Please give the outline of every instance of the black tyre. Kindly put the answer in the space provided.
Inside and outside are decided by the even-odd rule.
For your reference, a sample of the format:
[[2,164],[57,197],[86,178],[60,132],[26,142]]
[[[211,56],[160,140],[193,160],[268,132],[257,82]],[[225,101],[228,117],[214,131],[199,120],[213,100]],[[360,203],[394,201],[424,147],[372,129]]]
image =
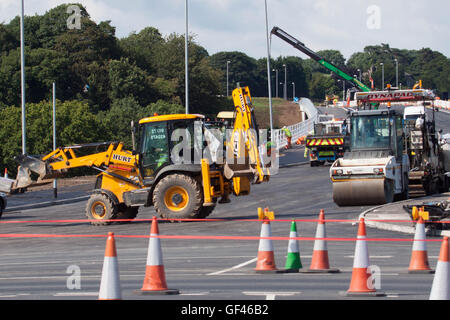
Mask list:
[[185,219],[192,218],[197,218],[202,210],[203,198],[201,184],[194,178],[190,176],[182,174],[170,174],[159,181],[156,186],[153,193],[153,202],[156,212],[163,218]]
[[[118,206],[116,218],[114,219],[133,219],[137,216],[139,208],[140,207],[134,207],[126,206],[125,204],[121,204]],[[126,221],[121,221],[121,223],[126,223]]]
[[401,201],[409,199],[409,185],[408,176],[406,175],[404,175],[404,181],[407,182],[405,186],[404,185],[404,190],[403,192],[399,194],[394,196],[394,201]]
[[91,220],[91,224],[96,225],[106,225],[112,222],[107,220],[112,220],[116,218],[117,214],[117,207],[110,198],[104,194],[96,193],[92,194],[86,205],[86,216]]
[[199,215],[198,213],[197,218],[202,219],[203,219],[210,215],[213,211],[215,207],[215,205],[213,206],[203,206],[200,210]]
[[394,200],[394,182],[386,179],[384,183],[384,187],[385,203],[392,203]]

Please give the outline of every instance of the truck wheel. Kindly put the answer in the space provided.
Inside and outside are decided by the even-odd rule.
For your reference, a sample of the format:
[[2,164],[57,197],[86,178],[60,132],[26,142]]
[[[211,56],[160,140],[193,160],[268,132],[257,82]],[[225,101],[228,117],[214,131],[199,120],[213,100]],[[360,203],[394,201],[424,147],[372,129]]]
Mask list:
[[[117,214],[115,219],[133,219],[137,216],[139,208],[140,207],[133,207],[127,206],[123,203],[118,206]],[[124,223],[125,223],[125,221],[121,221]]]
[[99,193],[91,195],[88,201],[86,207],[86,215],[91,221],[91,225],[106,225],[112,222],[107,220],[115,219],[117,214],[117,206],[113,202],[107,195]]
[[186,219],[187,218],[197,218],[200,213],[202,208],[203,200],[201,184],[194,178],[190,176],[182,174],[172,174],[165,177],[158,182],[153,193],[153,202],[155,209],[162,218]]

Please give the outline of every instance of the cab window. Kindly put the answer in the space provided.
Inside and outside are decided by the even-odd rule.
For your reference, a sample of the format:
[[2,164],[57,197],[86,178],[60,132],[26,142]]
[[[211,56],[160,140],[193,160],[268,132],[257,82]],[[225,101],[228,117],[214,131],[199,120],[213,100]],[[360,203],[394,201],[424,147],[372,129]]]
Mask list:
[[141,150],[141,164],[143,171],[143,175],[147,177],[153,175],[160,167],[169,162],[169,154],[167,130],[167,124],[165,121],[160,123],[151,123],[145,124],[142,128],[143,131],[141,135],[142,139]]

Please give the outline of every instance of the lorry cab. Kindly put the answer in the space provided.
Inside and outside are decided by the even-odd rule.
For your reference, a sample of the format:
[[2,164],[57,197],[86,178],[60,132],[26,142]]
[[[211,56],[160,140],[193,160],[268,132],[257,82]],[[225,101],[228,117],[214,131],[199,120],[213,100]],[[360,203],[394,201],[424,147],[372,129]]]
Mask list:
[[423,106],[408,106],[410,107],[405,107],[404,110],[403,118],[407,123],[412,122],[418,120],[416,119],[422,115],[425,115],[425,107]]

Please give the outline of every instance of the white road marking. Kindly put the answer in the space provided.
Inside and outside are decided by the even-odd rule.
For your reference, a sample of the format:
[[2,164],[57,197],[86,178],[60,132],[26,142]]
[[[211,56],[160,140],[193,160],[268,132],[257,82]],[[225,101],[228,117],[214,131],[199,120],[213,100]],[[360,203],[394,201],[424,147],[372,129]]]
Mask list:
[[[392,256],[372,256],[372,255],[368,257],[371,259],[385,259],[392,258]],[[354,258],[354,256],[352,255],[348,256],[344,256],[347,258]]]
[[248,295],[258,295],[256,296],[262,295],[266,296],[266,300],[275,300],[275,298],[277,295],[282,296],[290,296],[302,293],[300,292],[242,292],[243,294]]
[[57,293],[53,295],[55,296],[98,296],[99,294],[99,292],[60,292],[62,293]]
[[215,272],[207,274],[208,275],[217,275],[233,270],[237,269],[252,263],[256,261],[257,261],[257,257],[250,260],[232,267],[230,268],[225,269]]
[[180,295],[192,296],[196,296],[205,295],[209,294],[208,290],[207,292],[200,292],[184,293],[180,293]]

